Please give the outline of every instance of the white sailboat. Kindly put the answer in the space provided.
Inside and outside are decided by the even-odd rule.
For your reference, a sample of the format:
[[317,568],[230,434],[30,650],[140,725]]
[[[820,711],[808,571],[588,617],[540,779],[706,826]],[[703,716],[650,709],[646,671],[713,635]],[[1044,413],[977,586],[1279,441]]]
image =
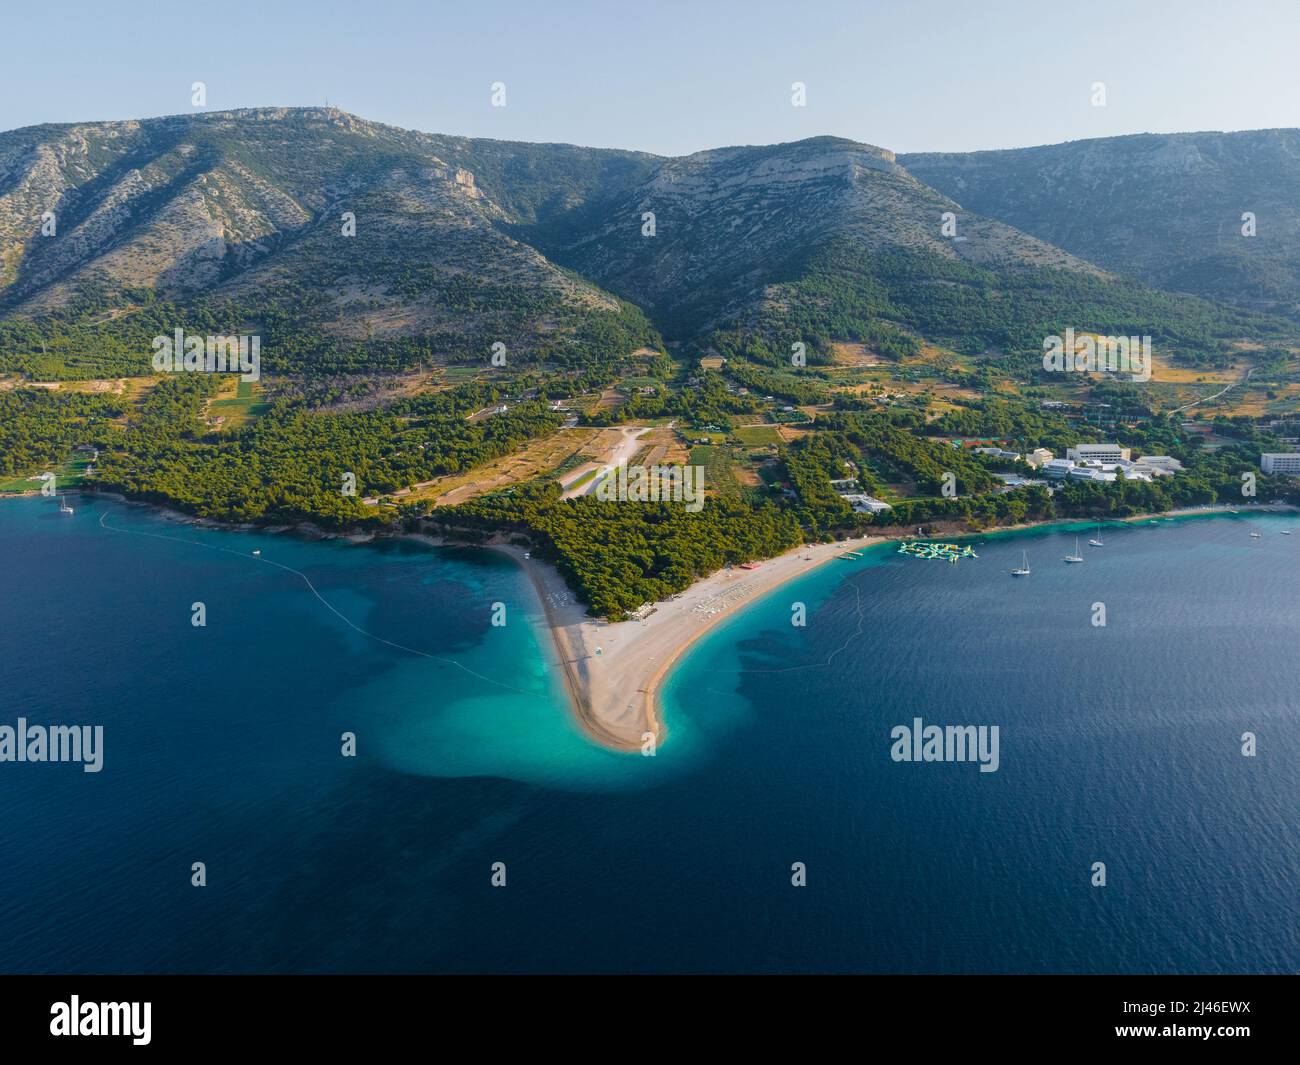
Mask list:
[[1063,561],[1070,563],[1080,563],[1085,561],[1079,552],[1079,541],[1076,536],[1076,541],[1074,553],[1071,555],[1064,556]]
[[1097,547],[1105,546],[1101,538],[1100,528],[1099,524],[1096,528],[1096,537],[1089,540],[1089,545]]
[[1012,576],[1029,576],[1031,571],[1027,559],[1027,551],[1022,551],[1022,566],[1011,571]]
[[70,515],[74,513],[74,508],[66,502],[66,497],[60,495],[60,513],[66,514]]

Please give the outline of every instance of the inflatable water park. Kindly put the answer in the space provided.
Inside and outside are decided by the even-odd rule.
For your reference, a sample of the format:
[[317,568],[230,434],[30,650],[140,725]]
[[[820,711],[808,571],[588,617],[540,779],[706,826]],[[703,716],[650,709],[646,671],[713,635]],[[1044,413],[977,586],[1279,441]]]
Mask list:
[[970,546],[962,546],[950,543],[911,541],[899,542],[898,553],[924,559],[937,559],[955,564],[962,558],[979,558]]

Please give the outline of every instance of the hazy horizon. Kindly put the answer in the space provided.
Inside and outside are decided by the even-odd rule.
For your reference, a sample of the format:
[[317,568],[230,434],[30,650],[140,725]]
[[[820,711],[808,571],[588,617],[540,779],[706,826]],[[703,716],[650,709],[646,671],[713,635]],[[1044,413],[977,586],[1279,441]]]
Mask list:
[[[692,5],[670,0],[650,12],[627,13],[583,0],[569,0],[544,11],[506,0],[484,15],[458,5],[406,1],[364,6],[337,0],[313,5],[309,22],[291,5],[274,9],[240,0],[222,9],[220,20],[197,28],[185,11],[134,0],[107,26],[96,24],[97,7],[78,0],[2,16],[7,38],[31,43],[10,60],[0,101],[0,130],[45,124],[130,120],[247,108],[332,106],[370,120],[431,133],[682,155],[713,148],[838,136],[904,153],[993,150],[1144,133],[1229,132],[1300,126],[1300,82],[1290,72],[1289,43],[1300,29],[1300,8],[1277,0],[1257,0],[1227,10],[1210,3],[1131,5],[1107,0],[1083,10],[1044,10],[1026,0],[1010,0],[979,10],[947,0],[918,4],[827,1],[807,11],[769,2]],[[206,45],[196,31],[230,30],[230,44]],[[191,105],[193,83],[205,84],[205,103]],[[794,83],[805,85],[805,105],[792,105]],[[505,85],[504,106],[492,106],[494,84]],[[1105,85],[1105,105],[1095,105],[1097,82]]]

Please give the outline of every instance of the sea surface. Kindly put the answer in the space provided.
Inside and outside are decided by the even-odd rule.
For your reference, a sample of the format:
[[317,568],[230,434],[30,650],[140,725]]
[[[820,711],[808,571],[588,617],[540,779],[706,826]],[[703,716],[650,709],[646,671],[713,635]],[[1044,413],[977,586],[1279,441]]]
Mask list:
[[[369,545],[200,528],[108,500],[74,497],[74,516],[39,498],[0,502],[0,723],[103,725],[103,771],[66,764],[0,763],[0,972],[1282,972],[1300,967],[1300,516],[1211,516],[1103,529],[1104,548],[1086,546],[1095,530],[1063,527],[970,539],[980,557],[953,565],[904,557],[888,544],[785,585],[711,632],[676,666],[663,690],[669,738],[653,758],[595,748],[573,724],[532,584],[507,557],[398,541]],[[999,726],[1000,766],[891,760],[892,728],[923,724]],[[1064,565],[1080,532],[1085,564]],[[205,863],[206,886],[192,886],[194,862]],[[344,733],[356,735],[356,757],[342,755]],[[1033,575],[1011,578],[1025,550]],[[494,863],[504,863],[505,887],[492,886]]]

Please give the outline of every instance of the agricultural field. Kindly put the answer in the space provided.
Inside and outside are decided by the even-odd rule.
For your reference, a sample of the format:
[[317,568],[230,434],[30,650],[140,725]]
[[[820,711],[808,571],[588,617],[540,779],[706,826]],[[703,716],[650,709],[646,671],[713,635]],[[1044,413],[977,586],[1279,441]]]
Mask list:
[[733,460],[730,448],[722,445],[701,445],[693,448],[690,455],[691,464],[704,467],[704,482],[707,494],[731,495],[738,492],[740,486],[733,472]]
[[445,476],[413,486],[408,490],[394,493],[393,498],[402,502],[431,501],[438,505],[453,505],[555,471],[571,458],[581,458],[602,453],[601,439],[612,431],[589,428],[575,428],[559,430],[510,455],[489,462],[470,471]]
[[831,342],[831,348],[833,365],[838,366],[856,368],[884,365],[888,360],[872,352],[865,344],[852,342]]
[[740,443],[750,447],[779,446],[784,440],[778,428],[773,425],[754,425],[740,427],[733,430],[732,434]]
[[[55,475],[56,491],[80,487],[85,482],[85,472],[91,461],[89,455],[78,454],[58,466],[47,469]],[[20,494],[36,492],[42,488],[43,482],[34,478],[19,477],[0,482],[0,494]]]
[[442,372],[442,380],[449,388],[474,381],[487,372],[483,367],[477,364],[454,364],[446,367]]
[[223,431],[238,428],[266,411],[268,405],[260,399],[261,393],[261,382],[244,381],[233,375],[222,377],[217,395],[208,403],[207,416],[210,425]]
[[641,446],[629,461],[629,465],[684,465],[690,461],[689,449],[677,432],[666,425],[660,425],[652,428],[638,439]]

